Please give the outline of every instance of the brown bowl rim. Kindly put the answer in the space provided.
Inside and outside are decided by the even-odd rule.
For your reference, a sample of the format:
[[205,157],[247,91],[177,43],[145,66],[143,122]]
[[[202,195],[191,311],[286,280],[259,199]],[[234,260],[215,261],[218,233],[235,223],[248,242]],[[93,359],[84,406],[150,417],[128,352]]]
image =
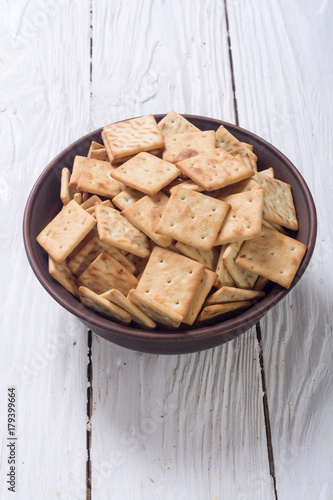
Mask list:
[[[85,307],[78,301],[75,306],[66,300],[66,293],[63,295],[57,292],[38,266],[33,249],[29,229],[30,225],[32,208],[35,196],[48,172],[53,169],[57,162],[79,144],[101,133],[103,127],[90,132],[76,140],[59,153],[47,166],[38,177],[27,199],[23,220],[23,234],[24,244],[28,260],[33,271],[39,281],[46,290],[59,304],[86,324],[103,331],[109,332],[130,338],[145,341],[163,342],[163,344],[174,343],[193,342],[223,334],[220,343],[224,343],[223,339],[230,332],[244,328],[246,329],[232,336],[232,339],[247,330],[246,326],[249,324],[249,328],[254,324],[275,305],[291,291],[305,271],[311,259],[315,246],[317,230],[317,221],[316,210],[312,195],[304,179],[298,170],[284,154],[267,141],[253,133],[243,128],[227,122],[216,119],[198,115],[182,114],[189,121],[203,120],[208,121],[217,129],[221,124],[237,136],[237,132],[251,136],[265,148],[269,148],[292,172],[296,176],[306,198],[310,215],[310,236],[307,243],[308,249],[289,289],[285,289],[275,284],[267,295],[247,310],[229,319],[203,326],[178,330],[146,330],[135,327],[123,325],[101,316]],[[158,122],[166,114],[155,114],[155,118]]]

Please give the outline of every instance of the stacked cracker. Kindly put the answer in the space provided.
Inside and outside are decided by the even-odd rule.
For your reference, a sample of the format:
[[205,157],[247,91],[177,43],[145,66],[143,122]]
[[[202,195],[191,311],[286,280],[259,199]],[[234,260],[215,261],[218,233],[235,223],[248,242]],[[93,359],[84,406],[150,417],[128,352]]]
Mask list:
[[117,321],[152,329],[157,325],[167,328],[177,328],[182,324],[191,325],[230,315],[249,307],[265,295],[264,288],[270,280],[289,288],[306,250],[306,246],[288,235],[286,230],[298,230],[298,225],[290,186],[274,178],[273,168],[257,173],[257,158],[251,145],[240,142],[222,126],[217,130],[201,131],[182,116],[172,110],[157,124],[152,114],[104,127],[102,134],[103,144],[92,142],[87,157],[76,156],[71,173],[66,167],[62,171],[60,196],[64,205],[61,211],[38,236],[37,240],[49,255],[49,273],[86,306]]

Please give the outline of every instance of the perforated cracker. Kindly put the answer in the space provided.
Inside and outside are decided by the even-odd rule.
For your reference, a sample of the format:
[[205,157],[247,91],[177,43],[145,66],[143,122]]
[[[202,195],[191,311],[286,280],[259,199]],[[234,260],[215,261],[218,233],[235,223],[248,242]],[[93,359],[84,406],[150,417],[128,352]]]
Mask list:
[[92,141],[87,157],[104,161],[109,161],[107,153],[105,147],[101,144],[98,143],[94,141]]
[[[226,249],[227,245],[222,245],[220,249],[220,251],[219,255],[215,272],[217,273],[217,277],[215,282],[214,285],[217,289],[223,286],[228,286],[233,287],[235,284],[223,261],[223,257],[225,249]],[[215,247],[218,248],[220,247]]]
[[96,205],[96,213],[98,232],[100,240],[111,245],[143,258],[150,256],[150,250],[147,236],[124,217],[115,209],[101,205]]
[[233,302],[221,304],[211,305],[206,306],[199,315],[198,320],[200,323],[215,319],[222,316],[229,316],[231,313],[248,308],[252,305],[252,301],[240,301],[238,302]]
[[257,157],[250,149],[245,146],[222,125],[221,125],[216,132],[216,147],[221,148],[227,151],[232,155],[241,154],[247,154],[251,160],[252,158],[257,162]]
[[74,196],[76,189],[70,186],[70,177],[71,175],[69,169],[65,167],[62,169],[61,176],[60,198],[64,205],[67,205],[74,197]]
[[84,286],[92,290],[97,294],[101,294],[112,288],[116,288],[121,291],[124,295],[127,295],[130,289],[136,287],[138,282],[137,278],[131,273],[106,251],[103,251],[77,279],[78,286]]
[[204,305],[209,305],[223,303],[233,302],[247,300],[254,300],[259,299],[265,296],[265,292],[261,291],[249,290],[232,287],[223,286],[218,290],[208,297]]
[[181,187],[177,187],[173,192],[169,200],[157,227],[156,232],[173,238],[186,244],[205,251],[210,251],[216,239],[219,230],[230,206],[229,204],[200,193]]
[[257,189],[241,193],[234,194],[223,198],[231,207],[225,218],[214,245],[220,245],[237,241],[242,241],[256,237],[260,235],[262,222],[263,200],[264,193],[262,188]]
[[80,299],[83,305],[103,315],[122,322],[127,324],[131,322],[131,318],[130,314],[101,296],[89,289],[83,286],[79,288]]
[[74,159],[72,171],[70,179],[70,183],[69,183],[71,187],[77,187],[78,181],[81,174],[84,162],[87,158],[86,157],[77,155]]
[[136,272],[136,268],[134,264],[121,252],[116,248],[106,243],[101,241],[97,234],[89,241],[86,244],[73,258],[68,261],[68,266],[74,275],[78,277],[84,270],[88,268],[91,263],[105,250],[111,255],[122,265],[130,272],[134,274]]
[[256,281],[259,275],[235,264],[235,260],[243,243],[242,241],[228,244],[223,254],[223,262],[227,270],[231,276],[235,283],[237,287],[245,289],[253,289]]
[[180,326],[182,320],[182,316],[178,313],[172,309],[161,303],[156,301],[149,298],[143,293],[133,288],[128,295],[128,299],[150,318],[154,322],[163,325],[166,329],[177,328]]
[[137,286],[137,290],[143,293],[146,297],[166,306],[174,311],[183,318],[187,313],[198,286],[204,273],[205,266],[188,258],[170,251],[161,247],[155,246],[144,271]]
[[145,196],[122,211],[122,215],[135,225],[158,245],[164,247],[168,247],[174,241],[171,237],[158,234],[156,231],[157,226],[161,218],[168,201],[168,197],[162,192],[158,192],[155,196]]
[[126,187],[124,190],[112,199],[113,204],[117,206],[120,210],[123,210],[129,206],[137,201],[144,196],[144,193],[129,187]]
[[183,323],[190,325],[194,323],[206,298],[212,287],[217,277],[216,273],[213,272],[205,268],[205,271],[190,306],[189,310],[187,314],[183,319]]
[[55,217],[40,233],[37,237],[37,241],[55,261],[59,263],[63,262],[66,258],[92,229],[96,223],[95,219],[77,204],[74,199],[66,205],[63,208]]
[[94,194],[111,198],[120,193],[125,186],[113,178],[111,176],[115,168],[108,162],[90,158],[85,160],[78,183],[78,190],[85,191]]
[[143,151],[149,151],[155,149],[163,148],[164,142],[163,137],[158,127],[155,119],[153,115],[148,115],[109,125],[103,128],[103,141],[106,142],[110,153],[112,155],[111,162],[121,159],[130,155],[134,155]]
[[211,149],[215,149],[215,131],[210,130],[210,131],[183,133],[185,134],[168,134],[164,136],[164,144],[163,159],[169,162],[174,163],[180,162],[180,161],[197,155]]
[[179,169],[172,164],[161,159],[146,152],[142,152],[112,171],[112,176],[113,178],[131,187],[149,195],[153,196],[164,187],[177,177],[180,173]]
[[48,269],[51,276],[57,281],[72,294],[78,298],[79,296],[79,290],[76,284],[76,278],[71,271],[68,266],[66,261],[59,264],[50,256],[48,258]]
[[162,134],[162,135],[171,134],[180,134],[190,132],[196,132],[201,130],[191,123],[185,118],[181,115],[174,111],[170,111],[163,119],[159,121],[158,126]]
[[209,251],[204,251],[178,241],[175,245],[175,248],[181,252],[184,255],[205,265],[206,268],[212,271],[215,271],[219,250],[218,248],[214,247]]
[[125,296],[117,289],[114,288],[101,295],[104,298],[126,311],[130,314],[132,320],[145,328],[154,329],[156,326],[155,322],[150,319],[145,313],[136,306]]
[[261,172],[256,173],[254,179],[264,188],[263,215],[264,219],[270,222],[279,224],[282,226],[295,231],[298,229],[298,223],[290,185],[277,179],[271,178]]
[[260,237],[245,242],[241,248],[235,263],[245,269],[258,274],[286,288],[289,288],[296,273],[300,265],[307,248],[306,245],[301,242],[282,234],[263,225]]
[[177,167],[185,174],[198,184],[208,191],[212,191],[234,183],[250,177],[254,175],[254,171],[248,168],[244,163],[221,148],[218,148],[205,151],[198,155],[181,161],[176,162]]

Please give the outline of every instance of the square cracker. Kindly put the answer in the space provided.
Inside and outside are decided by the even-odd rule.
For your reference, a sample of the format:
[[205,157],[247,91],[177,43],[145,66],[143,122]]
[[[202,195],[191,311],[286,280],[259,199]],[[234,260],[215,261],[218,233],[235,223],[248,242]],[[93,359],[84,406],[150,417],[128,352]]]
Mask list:
[[49,255],[48,265],[48,269],[51,276],[57,281],[65,288],[76,297],[79,298],[79,290],[76,284],[76,278],[69,268],[66,261],[59,264]]
[[91,230],[96,225],[96,220],[77,204],[74,199],[66,205],[63,208],[55,217],[40,233],[37,237],[37,241],[55,261],[59,263],[63,262],[66,258]]
[[232,155],[241,154],[241,155],[246,154],[249,156],[250,160],[255,159],[253,160],[257,161],[257,157],[250,149],[245,146],[234,136],[222,125],[221,125],[216,132],[216,147],[222,148],[227,151]]
[[264,191],[263,214],[264,219],[270,222],[279,224],[282,226],[292,230],[298,230],[298,223],[290,185],[277,179],[271,178],[261,172],[255,174],[254,179],[263,187]]
[[78,277],[84,270],[88,268],[91,263],[105,250],[111,255],[122,265],[130,272],[134,274],[136,272],[136,268],[134,264],[121,252],[116,248],[106,243],[101,241],[97,235],[90,239],[83,248],[79,250],[72,259],[69,259],[68,266],[74,275]]
[[176,162],[177,167],[185,174],[198,184],[208,191],[212,191],[245,179],[254,175],[254,171],[246,166],[244,163],[221,148],[217,148],[202,152],[202,153],[192,158],[188,158],[181,161]]
[[143,293],[146,297],[166,306],[179,314],[182,319],[186,315],[205,270],[205,266],[186,257],[163,248],[155,246],[136,289]]
[[169,329],[174,328],[178,328],[180,325],[182,320],[182,316],[178,313],[164,304],[156,301],[149,298],[143,293],[135,289],[131,289],[128,295],[128,299],[150,318],[153,322],[158,323]]
[[186,256],[201,263],[205,265],[205,267],[212,271],[215,271],[218,254],[218,250],[215,246],[209,251],[204,251],[178,241],[175,245],[176,249]]
[[126,323],[131,323],[131,318],[130,314],[117,306],[106,299],[97,294],[91,290],[83,286],[79,288],[80,299],[82,304],[90,309],[94,310],[99,313],[106,316],[120,321]]
[[136,306],[125,296],[117,289],[114,288],[101,295],[104,299],[105,298],[114,304],[128,312],[134,322],[138,323],[143,327],[152,329],[156,327],[155,322],[150,319],[147,315]]
[[224,220],[215,242],[214,245],[220,245],[238,241],[242,241],[256,237],[260,235],[262,221],[263,199],[264,194],[262,188],[261,188],[250,191],[231,195],[223,198],[224,201],[231,205],[231,207]]
[[78,286],[84,286],[90,289],[96,293],[101,294],[112,288],[116,288],[121,291],[124,295],[127,295],[130,289],[136,287],[138,282],[137,278],[131,273],[106,251],[103,251],[88,267],[78,278],[77,281]]
[[101,205],[96,205],[97,228],[100,240],[110,245],[143,258],[150,255],[149,241],[146,235],[118,212],[118,211],[112,208]]
[[303,243],[278,232],[265,226],[262,226],[262,231],[259,237],[244,243],[235,261],[237,265],[245,269],[258,274],[286,288],[289,288],[302,260],[307,248]]
[[157,244],[162,247],[168,247],[174,241],[171,237],[158,234],[156,231],[157,226],[161,218],[169,199],[163,192],[159,192],[154,196],[145,196],[133,204],[122,211],[122,215],[143,232]]
[[157,227],[156,232],[170,237],[189,245],[204,251],[210,251],[215,241],[220,228],[230,206],[229,204],[206,195],[181,187],[177,187],[173,192],[169,200]]
[[190,308],[187,314],[183,320],[183,323],[190,325],[192,325],[195,321],[205,300],[213,285],[217,277],[216,273],[213,272],[207,269],[206,268],[203,276],[196,291],[195,295],[191,303]]
[[254,177],[251,177],[244,180],[227,186],[220,189],[217,196],[220,199],[224,199],[224,197],[234,194],[239,193],[250,191],[255,190],[253,189],[258,189],[261,187],[259,183],[252,178]]
[[237,311],[251,307],[252,302],[247,300],[248,301],[242,301],[225,303],[221,304],[209,305],[204,308],[200,314],[198,318],[198,322],[203,322],[215,319],[221,316],[228,315]]
[[60,198],[64,205],[67,205],[74,197],[76,190],[75,188],[70,186],[70,177],[71,175],[69,169],[65,167],[62,169],[61,176]]
[[83,165],[87,157],[77,155],[74,159],[72,171],[69,185],[72,187],[77,187],[78,181],[82,171]]
[[181,115],[174,111],[170,111],[158,124],[158,126],[162,134],[162,135],[171,134],[181,134],[189,132],[196,132],[201,130],[191,123],[185,118]]
[[115,196],[112,200],[113,204],[117,206],[120,210],[123,210],[143,197],[145,195],[142,192],[129,187],[126,187],[122,192]]
[[224,286],[215,292],[206,300],[205,305],[209,305],[222,303],[235,302],[245,300],[255,300],[261,298],[265,296],[265,292],[261,291],[249,290],[232,287]]
[[212,130],[208,131],[191,132],[182,134],[168,134],[164,136],[164,141],[165,145],[163,153],[163,159],[169,162],[174,163],[197,155],[215,147],[215,131]]
[[235,284],[223,261],[223,258],[224,252],[227,247],[227,245],[222,245],[220,249],[220,251],[219,255],[215,272],[217,273],[217,277],[215,282],[214,285],[216,288],[221,288],[219,287],[226,286],[233,287]]
[[259,275],[254,273],[241,267],[235,263],[236,258],[243,243],[244,242],[241,241],[228,244],[224,252],[223,257],[223,262],[227,270],[231,276],[235,283],[237,287],[244,289],[253,289],[257,279]]
[[108,125],[103,128],[103,139],[107,143],[113,162],[130,155],[134,155],[140,152],[163,148],[164,144],[163,137],[158,127],[155,119],[153,115],[148,115]]
[[109,161],[107,153],[105,147],[101,144],[98,143],[92,140],[87,157],[104,161]]
[[115,168],[108,162],[90,158],[85,160],[78,183],[78,190],[85,191],[94,194],[111,198],[120,193],[125,186],[113,178],[111,176]]
[[166,186],[178,176],[180,172],[179,169],[172,164],[161,159],[146,152],[143,152],[138,154],[128,161],[124,163],[113,171],[111,175],[115,179],[131,187],[151,196],[155,195],[159,191]]

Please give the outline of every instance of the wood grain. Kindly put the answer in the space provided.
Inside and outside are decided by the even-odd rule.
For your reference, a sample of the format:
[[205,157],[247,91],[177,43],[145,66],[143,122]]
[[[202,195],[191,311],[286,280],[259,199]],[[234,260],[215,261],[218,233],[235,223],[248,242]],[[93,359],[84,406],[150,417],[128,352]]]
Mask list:
[[[332,469],[332,427],[329,421],[333,410],[332,331],[332,243],[329,229],[332,224],[332,198],[327,188],[332,185],[332,171],[326,168],[330,145],[332,105],[332,75],[327,56],[333,50],[327,19],[332,16],[332,6],[325,2],[315,5],[308,2],[260,2],[260,8],[253,2],[242,2],[235,8],[229,9],[230,27],[235,65],[235,78],[240,121],[241,125],[266,138],[284,152],[294,163],[306,180],[313,194],[317,207],[319,223],[317,246],[312,262],[301,281],[285,300],[262,320],[263,351],[271,425],[278,498],[329,499],[333,496]],[[256,36],[248,38],[244,32],[249,23]]]
[[[1,9],[3,45],[1,51],[0,143],[2,154],[2,163],[0,175],[1,215],[1,341],[0,364],[2,370],[1,385],[1,452],[0,497],[6,500],[10,498],[84,498],[86,489],[86,339],[85,330],[75,319],[65,312],[49,297],[38,283],[29,266],[24,252],[21,229],[24,206],[31,187],[48,162],[66,145],[87,131],[89,108],[89,61],[86,56],[88,49],[89,10],[83,8],[78,11],[78,2],[74,1],[65,6],[62,2],[53,2],[54,10],[48,14],[40,2],[9,2]],[[16,386],[17,404],[16,495],[7,490],[6,475],[9,471],[7,440],[7,387]]]

